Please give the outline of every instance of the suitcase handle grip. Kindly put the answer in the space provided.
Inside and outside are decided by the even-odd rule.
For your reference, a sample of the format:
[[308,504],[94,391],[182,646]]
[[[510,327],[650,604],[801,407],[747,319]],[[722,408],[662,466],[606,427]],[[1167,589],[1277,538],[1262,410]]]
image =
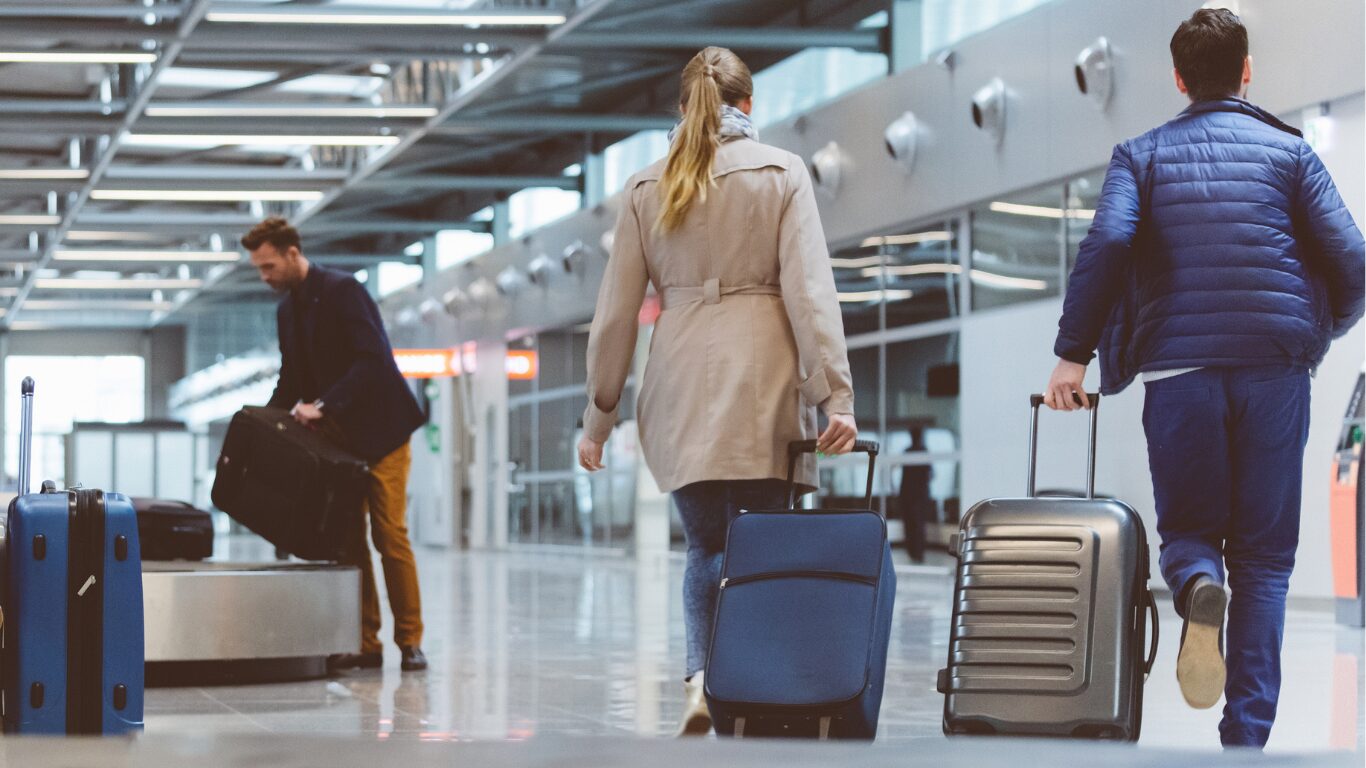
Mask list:
[[[1029,431],[1029,440],[1027,496],[1031,498],[1036,497],[1036,485],[1038,442],[1037,436],[1040,407],[1044,404],[1044,394],[1030,394],[1031,416]],[[1096,453],[1099,405],[1101,397],[1100,393],[1086,393],[1091,405],[1090,410],[1087,468],[1086,499],[1095,499]],[[1074,393],[1074,399],[1079,400]]]
[[1150,675],[1155,662],[1159,640],[1159,616],[1157,603],[1152,592],[1145,585],[1143,589],[1146,603],[1146,608],[1150,613],[1152,627],[1149,647],[1144,667],[1144,680]]
[[[798,458],[804,454],[817,452],[818,440],[804,440],[789,443],[788,450],[787,484],[789,489],[788,509],[796,509],[797,491],[795,480],[795,466]],[[869,459],[865,498],[865,507],[872,509],[873,484],[877,457],[880,451],[880,446],[876,441],[856,440],[851,450],[852,453],[867,453]]]
[[32,452],[33,410],[33,400],[35,389],[35,383],[33,377],[25,377],[21,385],[21,418],[19,442],[19,474],[17,488],[18,495],[22,496],[30,494]]

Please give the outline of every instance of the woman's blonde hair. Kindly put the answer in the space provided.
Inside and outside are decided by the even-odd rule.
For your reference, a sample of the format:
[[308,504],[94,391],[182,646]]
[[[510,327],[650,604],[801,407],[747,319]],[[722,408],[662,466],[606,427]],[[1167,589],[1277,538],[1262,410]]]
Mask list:
[[741,59],[728,49],[709,46],[694,56],[681,73],[681,101],[683,119],[668,153],[665,168],[659,183],[661,207],[656,227],[665,231],[677,228],[683,221],[694,202],[705,202],[707,191],[712,182],[711,174],[719,137],[723,104],[735,105],[753,95],[751,72]]

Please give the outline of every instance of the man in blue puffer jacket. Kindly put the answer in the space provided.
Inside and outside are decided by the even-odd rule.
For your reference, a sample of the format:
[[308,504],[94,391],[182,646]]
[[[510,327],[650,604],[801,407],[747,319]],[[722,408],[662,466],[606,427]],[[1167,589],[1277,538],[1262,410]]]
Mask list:
[[[1161,569],[1185,622],[1176,672],[1184,697],[1194,707],[1207,708],[1227,697],[1220,729],[1224,745],[1264,746],[1274,720],[1279,690],[1286,594],[1298,540],[1303,456],[1309,425],[1310,376],[1333,339],[1346,333],[1363,315],[1363,239],[1322,163],[1298,132],[1245,100],[1251,72],[1246,29],[1233,12],[1200,9],[1179,27],[1171,41],[1177,87],[1193,104],[1173,120],[1115,148],[1094,219],[1070,281],[1054,351],[1060,359],[1044,399],[1055,410],[1090,407],[1082,387],[1086,367],[1099,347],[1102,393],[1118,392],[1139,375],[1146,382],[1145,423],[1161,544]],[[1223,655],[1227,606],[1227,667]],[[1224,592],[1226,565],[1232,601]]]

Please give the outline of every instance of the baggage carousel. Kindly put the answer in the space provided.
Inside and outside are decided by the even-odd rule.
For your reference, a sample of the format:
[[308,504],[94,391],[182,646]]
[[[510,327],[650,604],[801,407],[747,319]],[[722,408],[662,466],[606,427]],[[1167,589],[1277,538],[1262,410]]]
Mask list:
[[147,686],[245,684],[316,678],[326,675],[326,657],[332,654],[359,651],[359,569],[349,566],[281,561],[254,563],[210,562],[143,562],[146,676]]

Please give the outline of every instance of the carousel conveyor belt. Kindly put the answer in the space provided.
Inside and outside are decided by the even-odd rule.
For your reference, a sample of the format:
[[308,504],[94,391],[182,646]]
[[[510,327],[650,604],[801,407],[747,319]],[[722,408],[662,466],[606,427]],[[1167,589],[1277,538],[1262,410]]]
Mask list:
[[205,562],[143,562],[147,686],[249,684],[320,677],[326,674],[326,656],[359,650],[359,570],[352,566],[278,561],[259,563]]

